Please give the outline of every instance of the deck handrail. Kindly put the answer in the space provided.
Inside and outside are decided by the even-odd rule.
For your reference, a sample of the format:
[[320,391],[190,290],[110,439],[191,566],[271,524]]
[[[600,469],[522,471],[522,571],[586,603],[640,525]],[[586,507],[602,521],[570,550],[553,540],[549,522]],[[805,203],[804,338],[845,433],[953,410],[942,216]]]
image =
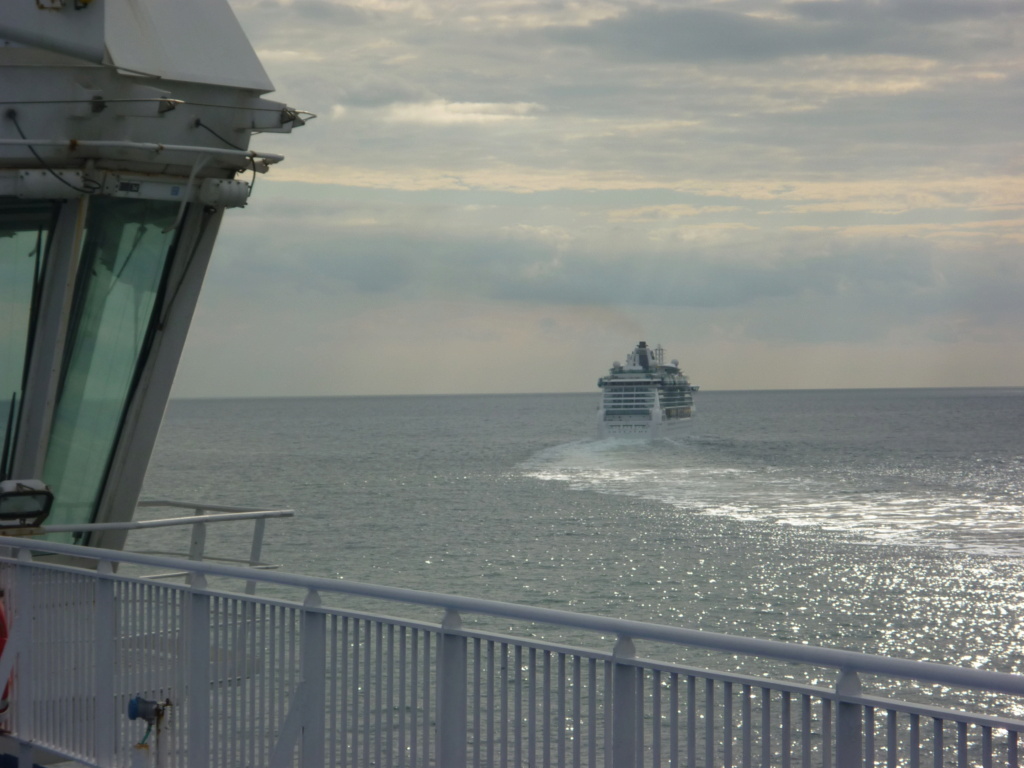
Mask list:
[[280,572],[261,571],[217,563],[188,561],[157,555],[148,555],[52,542],[0,536],[0,547],[11,547],[15,556],[20,549],[152,567],[181,569],[186,561],[190,571],[197,574],[305,589],[316,593],[329,592],[439,608],[449,611],[484,615],[611,634],[624,639],[655,641],[833,668],[854,673],[877,674],[965,688],[975,688],[1024,697],[1024,675],[945,665],[934,662],[892,658],[852,651],[763,639],[727,635],[713,632],[499,601],[337,579]]

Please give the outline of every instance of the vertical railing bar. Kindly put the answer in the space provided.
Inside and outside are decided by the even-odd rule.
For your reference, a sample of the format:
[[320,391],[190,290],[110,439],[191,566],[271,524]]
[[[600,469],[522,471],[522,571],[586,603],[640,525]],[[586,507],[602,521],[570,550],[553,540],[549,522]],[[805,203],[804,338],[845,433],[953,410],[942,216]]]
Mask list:
[[944,737],[943,728],[944,724],[942,718],[934,717],[932,727],[933,733],[932,744],[933,768],[942,768],[944,747]]
[[227,642],[226,638],[227,626],[228,599],[222,596],[216,600],[213,633],[214,641],[211,647],[213,672],[210,678],[215,697],[215,704],[211,711],[211,721],[213,725],[217,747],[213,750],[222,764],[230,764],[230,740],[228,736],[230,732],[230,705],[227,699],[227,691],[224,682],[226,677],[224,652]]
[[644,703],[646,699],[645,686],[646,681],[644,669],[638,665],[634,670],[636,691],[634,699],[633,727],[635,739],[634,767],[639,768],[643,765],[643,756],[646,746],[644,725]]
[[288,690],[296,690],[301,681],[299,665],[300,665],[301,653],[300,643],[301,635],[301,611],[293,608],[290,612],[289,650],[290,654],[290,658],[288,666],[291,680]]
[[598,698],[597,681],[597,659],[590,658],[588,663],[588,768],[597,768],[597,726],[598,722],[597,703]]
[[887,715],[886,719],[887,727],[887,753],[886,764],[887,768],[895,768],[898,764],[898,729],[897,714],[895,710],[887,710]]
[[811,734],[812,734],[812,702],[810,694],[802,694],[801,699],[801,764],[802,768],[811,768],[812,742]]
[[300,616],[300,672],[303,691],[304,727],[301,739],[301,764],[307,766],[325,766],[325,750],[326,739],[324,714],[324,702],[326,691],[326,615],[321,609],[321,599],[317,591],[310,589],[306,597]]
[[245,732],[245,738],[240,740],[239,759],[242,764],[253,764],[247,753],[247,747],[254,740],[251,731],[251,721],[248,704],[248,695],[251,685],[251,676],[248,661],[248,647],[249,637],[247,631],[248,602],[241,598],[235,598],[239,622],[235,632],[236,638],[234,647],[238,649],[238,657],[236,661],[239,682],[236,697],[238,701],[239,723],[239,732]]
[[961,721],[956,723],[957,737],[957,742],[956,746],[957,754],[957,762],[958,768],[962,768],[968,766],[968,750],[967,727],[967,723]]
[[[178,685],[177,670],[183,667],[177,651],[175,626],[180,626],[176,619],[179,615],[178,610],[178,592],[164,587],[164,598],[161,602],[164,607],[161,632],[164,639],[162,646],[171,665],[168,676],[169,689],[165,691],[164,698],[172,700],[172,716],[175,723],[180,722],[184,707],[184,703],[180,697],[180,692],[184,689]],[[171,729],[165,735],[169,754],[174,755],[180,754],[179,736],[181,729],[176,727]]]
[[791,753],[792,735],[791,712],[791,693],[788,691],[783,691],[781,695],[780,709],[781,723],[781,731],[780,746],[782,761],[782,768],[791,768]]
[[566,740],[567,696],[567,685],[566,654],[559,652],[557,666],[558,688],[558,704],[556,716],[557,730],[557,747],[556,764],[562,768],[566,765]]
[[[69,648],[68,658],[62,660],[60,664],[63,668],[63,674],[53,675],[55,679],[54,691],[57,693],[55,711],[63,714],[67,721],[62,729],[66,742],[80,744],[82,729],[72,720],[76,715],[76,697],[68,695],[73,688],[75,669],[76,644]],[[58,576],[55,591],[70,597],[71,591],[70,574],[63,574]],[[58,632],[63,623],[62,617],[55,614],[51,626]],[[54,665],[47,663],[52,673],[56,670]]]
[[1018,746],[1019,736],[1017,731],[1008,731],[1007,736],[1007,768],[1019,768],[1019,750]]
[[278,696],[275,694],[280,688],[280,683],[277,679],[279,666],[277,657],[278,647],[276,628],[280,622],[280,613],[282,609],[275,606],[268,606],[268,626],[266,634],[267,652],[268,659],[266,665],[269,684],[264,684],[263,689],[265,693],[270,688],[270,694],[267,700],[266,712],[263,723],[263,733],[270,733],[276,730],[278,726],[276,718]]
[[822,762],[823,768],[831,768],[834,748],[833,735],[833,720],[832,703],[831,699],[825,698],[822,701]]
[[500,765],[507,766],[509,757],[508,753],[509,739],[509,676],[511,671],[509,667],[509,647],[507,643],[501,643],[501,668],[502,672],[500,690],[501,701],[500,726]]
[[116,659],[113,639],[116,627],[115,612],[116,608],[112,565],[111,561],[102,561],[97,568],[96,593],[96,606],[93,631],[93,637],[96,659],[93,671],[96,694],[93,714],[94,724],[97,733],[95,751],[97,762],[101,765],[113,765],[116,740],[115,723],[117,723],[114,678]]
[[992,726],[983,725],[982,728],[982,741],[981,745],[982,755],[982,768],[992,768],[993,761]]
[[394,659],[395,653],[395,627],[394,623],[387,623],[386,656],[386,679],[385,683],[386,697],[386,742],[385,746],[386,764],[389,768],[393,768],[394,764],[395,701],[394,679],[395,671]]
[[543,725],[542,744],[543,755],[542,760],[543,768],[550,768],[551,762],[551,753],[552,741],[551,737],[552,719],[551,684],[551,653],[548,649],[543,654],[542,677],[542,721]]
[[340,620],[340,638],[341,656],[339,669],[335,672],[338,677],[339,699],[337,717],[335,729],[340,731],[341,744],[338,756],[340,768],[347,768],[349,759],[350,739],[348,735],[349,726],[348,715],[348,709],[350,693],[349,686],[349,666],[352,655],[350,648],[349,616],[342,616]]
[[436,739],[435,752],[437,764],[450,768],[466,768],[469,722],[467,710],[468,692],[468,645],[466,636],[458,632],[462,627],[461,617],[458,611],[450,608],[445,611],[437,646],[435,678],[436,696]]
[[344,760],[338,752],[338,734],[339,678],[339,617],[333,614],[330,618],[329,633],[329,661],[330,669],[327,720],[330,725],[328,740],[328,765],[335,765]]
[[[84,652],[83,643],[77,638],[68,649],[70,665],[69,674],[63,682],[62,690],[67,699],[67,713],[75,721],[68,725],[68,743],[73,745],[80,753],[92,754],[91,729],[85,726],[91,713],[80,712],[80,707],[84,705],[84,700],[74,694],[77,687],[81,685],[80,676],[87,672],[86,660],[81,657]],[[70,597],[78,592],[78,588],[87,586],[73,581],[69,573],[64,579],[63,591]],[[82,626],[84,636],[91,638],[90,626],[87,624]],[[57,619],[57,625],[62,626],[67,618]],[[91,588],[95,584],[89,584]]]
[[384,676],[383,675],[383,643],[384,627],[382,622],[374,621],[375,654],[373,699],[372,703],[374,712],[374,762],[376,766],[382,766],[383,748],[383,714],[382,709]]
[[226,682],[227,676],[225,650],[230,643],[227,634],[229,623],[230,604],[226,596],[218,599],[215,634],[216,639],[212,649],[215,668],[215,674],[213,678],[213,685],[217,693],[217,703],[211,714],[217,729],[218,751],[222,764],[233,765],[231,755],[232,741],[229,737],[231,730],[231,703],[228,698]]
[[752,686],[748,684],[742,685],[741,712],[742,734],[742,749],[741,762],[742,768],[751,768],[752,764],[752,747],[753,739]]
[[409,729],[409,766],[415,766],[419,761],[420,754],[419,749],[419,721],[417,715],[420,709],[419,701],[420,675],[420,630],[413,629],[410,644],[412,655],[409,672],[409,682],[410,686],[409,699],[412,703],[413,716],[410,720]]
[[233,634],[235,601],[226,597],[222,605],[222,610],[220,642],[217,648],[217,657],[219,661],[219,681],[218,685],[221,690],[222,711],[221,724],[221,736],[224,746],[223,752],[227,757],[229,764],[236,764],[237,757],[235,744],[237,740],[232,737],[237,721],[236,701],[237,697],[233,695],[234,689],[232,677],[232,662]]
[[407,765],[406,760],[406,752],[407,724],[410,714],[415,708],[409,706],[407,696],[408,632],[406,626],[401,626],[399,630],[399,693],[398,697],[399,707],[398,748],[398,765],[402,768]]
[[255,686],[251,665],[255,663],[254,643],[255,629],[255,602],[240,601],[240,608],[242,625],[239,630],[239,646],[241,650],[241,660],[243,685],[240,694],[240,701],[242,722],[246,724],[247,732],[241,748],[242,762],[247,765],[256,765],[256,745],[257,735],[252,728],[255,712],[253,697]]
[[723,731],[723,764],[725,768],[732,768],[733,764],[733,684],[730,682],[724,682],[723,687],[723,713],[722,717]]
[[487,710],[486,735],[487,749],[486,753],[487,765],[493,766],[495,757],[494,743],[495,731],[495,715],[497,707],[496,698],[496,675],[500,672],[496,667],[497,662],[496,655],[496,644],[494,640],[487,640],[487,667],[488,671],[487,682]]
[[876,737],[875,708],[871,706],[865,706],[863,710],[864,714],[864,759],[865,765],[871,766],[875,765]]
[[690,674],[687,678],[687,766],[690,768],[696,768],[696,751],[697,747],[696,738],[696,677]]
[[360,766],[360,750],[362,742],[360,723],[360,690],[364,650],[361,639],[363,620],[359,619],[352,619],[352,646],[351,693],[351,728],[352,756],[353,766]]
[[508,753],[509,739],[509,682],[510,678],[509,659],[509,647],[507,643],[501,643],[501,668],[502,672],[500,690],[501,701],[500,726],[500,765],[507,766],[509,757]]
[[[36,659],[38,666],[45,669],[46,686],[42,687],[40,700],[37,705],[45,716],[35,719],[39,730],[45,733],[48,723],[57,723],[56,734],[58,738],[66,738],[65,731],[71,718],[61,712],[65,697],[60,695],[60,686],[65,674],[57,674],[53,667],[55,660],[38,653]],[[56,634],[56,621],[58,617],[57,613],[42,611],[40,625],[45,628],[39,635],[40,639]],[[51,594],[59,588],[60,574],[55,574],[44,582],[47,594]],[[62,657],[59,661],[64,662]]]
[[422,754],[424,767],[430,765],[432,746],[436,755],[436,745],[432,745],[430,737],[430,728],[432,720],[431,699],[431,662],[432,656],[431,651],[432,633],[424,631],[423,636],[424,649],[423,654],[423,702],[424,716],[422,726]]
[[513,765],[518,766],[523,765],[522,746],[522,697],[523,693],[522,674],[522,646],[516,644],[513,650],[513,655],[515,667],[514,679],[514,712],[513,735]]
[[537,766],[538,743],[537,730],[539,722],[538,711],[538,696],[537,692],[538,674],[537,649],[530,646],[526,655],[525,663],[526,669],[525,686],[526,715],[524,720],[526,731],[525,762],[531,766]]
[[[185,657],[185,647],[184,636],[188,626],[185,617],[185,594],[180,590],[176,589],[171,591],[174,603],[170,606],[169,629],[172,647],[178,670],[173,677],[177,693],[177,702],[175,720],[179,726],[186,722],[188,703],[183,697],[186,686],[187,663]],[[187,754],[187,738],[182,727],[178,727],[173,730],[173,739],[171,747],[177,757],[173,766],[184,766],[183,756]]]
[[[56,736],[60,737],[68,719],[53,711],[62,699],[58,694],[58,685],[63,676],[55,673],[49,669],[54,660],[41,653],[37,653],[34,658],[33,670],[38,669],[43,682],[36,687],[36,695],[32,700],[39,713],[34,719],[36,732],[49,736],[47,724],[57,722]],[[43,638],[55,635],[53,624],[56,618],[56,613],[40,611],[36,620],[35,636],[40,642]],[[54,589],[54,576],[41,579],[40,589],[47,597]]]
[[[48,684],[43,690],[43,695],[37,705],[46,714],[36,721],[39,729],[49,737],[55,737],[66,742],[68,738],[68,729],[71,723],[71,713],[64,710],[68,704],[67,697],[62,695],[62,683],[67,678],[66,658],[54,659],[39,653],[36,658]],[[59,614],[43,611],[45,632],[40,634],[40,639],[57,635]],[[47,582],[47,593],[51,599],[59,599],[62,583],[61,574],[54,574]]]
[[573,768],[582,768],[583,711],[582,706],[583,702],[582,693],[583,682],[582,677],[582,658],[578,655],[574,655],[572,667],[573,683],[572,703],[573,715],[573,725],[572,764]]
[[669,767],[674,768],[679,768],[679,722],[680,718],[679,701],[679,673],[672,673],[670,677],[669,704],[670,715],[669,756]]
[[[32,727],[23,728],[23,732],[36,738],[59,737],[65,718],[57,717],[50,711],[51,703],[60,700],[52,688],[62,676],[49,671],[47,667],[55,661],[39,651],[33,656],[31,664],[25,665],[23,674],[15,674],[17,690],[13,693],[18,700],[31,702],[31,706],[19,708]],[[41,610],[32,610],[32,619],[25,624],[30,628],[32,646],[44,638],[55,635],[51,623],[56,614]],[[46,600],[52,590],[52,578],[45,572],[36,577],[36,573],[26,568],[25,573],[35,582],[36,594]],[[59,722],[55,734],[47,732],[54,721]],[[31,685],[31,694],[27,693]],[[28,645],[22,644],[24,650]]]
[[[73,650],[76,670],[75,677],[67,681],[66,688],[73,699],[72,714],[80,725],[73,726],[77,734],[72,743],[76,743],[80,754],[95,754],[96,726],[91,722],[93,711],[91,707],[87,709],[87,704],[84,698],[74,695],[76,686],[83,684],[89,671],[88,663],[92,661],[89,644],[83,642],[85,637],[92,638],[95,621],[95,613],[87,618],[92,624],[87,624],[82,628],[86,630],[74,643]],[[75,578],[73,582],[69,573],[69,591],[74,595],[84,589],[91,592],[94,600],[96,584],[94,579],[84,583]],[[159,701],[163,700],[158,694]]]
[[604,727],[604,760],[606,768],[620,768],[613,765],[613,741],[612,737],[613,731],[613,707],[610,702],[614,694],[613,675],[613,664],[606,661],[603,666],[604,699],[605,703],[603,715]]
[[210,596],[201,592],[205,587],[205,578],[198,574],[192,580],[189,596],[189,636],[188,643],[190,662],[188,714],[189,718],[187,726],[189,755],[187,761],[190,767],[205,768],[210,765],[210,747],[211,743],[209,678],[210,666]]
[[662,675],[660,670],[653,670],[651,686],[652,692],[651,702],[652,708],[651,716],[652,728],[651,740],[652,760],[653,765],[660,766],[662,762],[661,746],[662,740]]
[[[207,677],[206,684],[208,690],[210,718],[209,723],[210,755],[214,764],[223,764],[225,757],[219,752],[222,748],[222,740],[220,736],[220,730],[221,718],[216,715],[220,710],[220,689],[216,684],[219,668],[216,651],[220,641],[219,637],[220,623],[219,618],[221,597],[213,596],[210,602],[210,615],[205,619],[210,625],[210,658],[205,673]],[[199,574],[192,574],[191,578],[194,582],[198,578]]]
[[771,688],[761,687],[761,754],[762,766],[768,766],[772,765],[771,756]]
[[475,637],[473,644],[473,715],[472,721],[473,743],[473,765],[479,766],[482,752],[481,738],[482,734],[482,702],[483,698],[482,681],[482,645],[481,638]]
[[916,714],[910,714],[910,768],[919,768],[920,762],[920,717]]
[[[230,612],[232,619],[226,631],[230,636],[229,643],[221,653],[225,654],[228,667],[228,677],[225,681],[225,693],[230,696],[231,726],[229,733],[238,733],[240,729],[241,717],[238,689],[238,660],[235,656],[240,638],[240,629],[238,623],[240,619],[239,603],[237,599],[232,599]],[[230,756],[232,764],[238,764],[241,744],[239,738],[230,738],[231,747]]]
[[705,678],[705,698],[704,702],[705,722],[705,766],[715,766],[715,681],[711,678]]
[[361,703],[362,715],[362,766],[371,766],[371,751],[373,747],[371,701],[372,697],[371,690],[373,671],[372,636],[374,623],[369,619],[365,619],[362,624],[362,643],[363,653],[362,676],[362,699]]

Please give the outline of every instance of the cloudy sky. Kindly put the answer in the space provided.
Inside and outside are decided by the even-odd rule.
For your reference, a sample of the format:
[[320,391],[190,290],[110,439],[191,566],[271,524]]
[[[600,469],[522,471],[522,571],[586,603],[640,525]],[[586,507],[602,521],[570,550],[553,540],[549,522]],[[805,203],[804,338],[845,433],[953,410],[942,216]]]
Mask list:
[[247,209],[229,212],[175,386],[175,396],[290,395],[592,391],[600,374],[641,339],[662,344],[705,389],[961,386],[1024,386],[1024,3],[1011,0],[300,0],[232,0],[232,5],[277,88],[274,98],[319,115],[291,136],[257,136],[252,147],[288,157],[259,181]]

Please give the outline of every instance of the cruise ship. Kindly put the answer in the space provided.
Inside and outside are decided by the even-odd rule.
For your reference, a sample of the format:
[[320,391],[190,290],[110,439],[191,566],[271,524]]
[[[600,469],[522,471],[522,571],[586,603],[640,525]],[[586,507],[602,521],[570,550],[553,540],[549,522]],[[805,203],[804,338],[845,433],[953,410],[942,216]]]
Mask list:
[[615,362],[607,375],[599,379],[598,386],[604,391],[598,415],[600,437],[628,436],[655,439],[669,437],[694,415],[693,393],[698,390],[681,371],[677,359],[665,364],[662,345],[650,348],[645,341],[640,341],[627,357],[625,365]]

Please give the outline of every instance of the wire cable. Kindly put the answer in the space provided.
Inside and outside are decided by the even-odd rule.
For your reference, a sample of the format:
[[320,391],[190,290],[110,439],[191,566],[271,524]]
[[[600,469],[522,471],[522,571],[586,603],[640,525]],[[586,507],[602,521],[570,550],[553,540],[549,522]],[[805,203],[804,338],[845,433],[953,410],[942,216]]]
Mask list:
[[[39,154],[31,144],[26,144],[26,146],[39,163],[56,179],[76,192],[87,195],[94,194],[99,191],[102,187],[99,183],[89,179],[83,181],[88,185],[87,188],[81,188],[71,183],[58,174]],[[17,111],[11,107],[5,113],[5,117],[13,123],[22,140],[29,141],[26,136],[19,123],[17,117]]]

